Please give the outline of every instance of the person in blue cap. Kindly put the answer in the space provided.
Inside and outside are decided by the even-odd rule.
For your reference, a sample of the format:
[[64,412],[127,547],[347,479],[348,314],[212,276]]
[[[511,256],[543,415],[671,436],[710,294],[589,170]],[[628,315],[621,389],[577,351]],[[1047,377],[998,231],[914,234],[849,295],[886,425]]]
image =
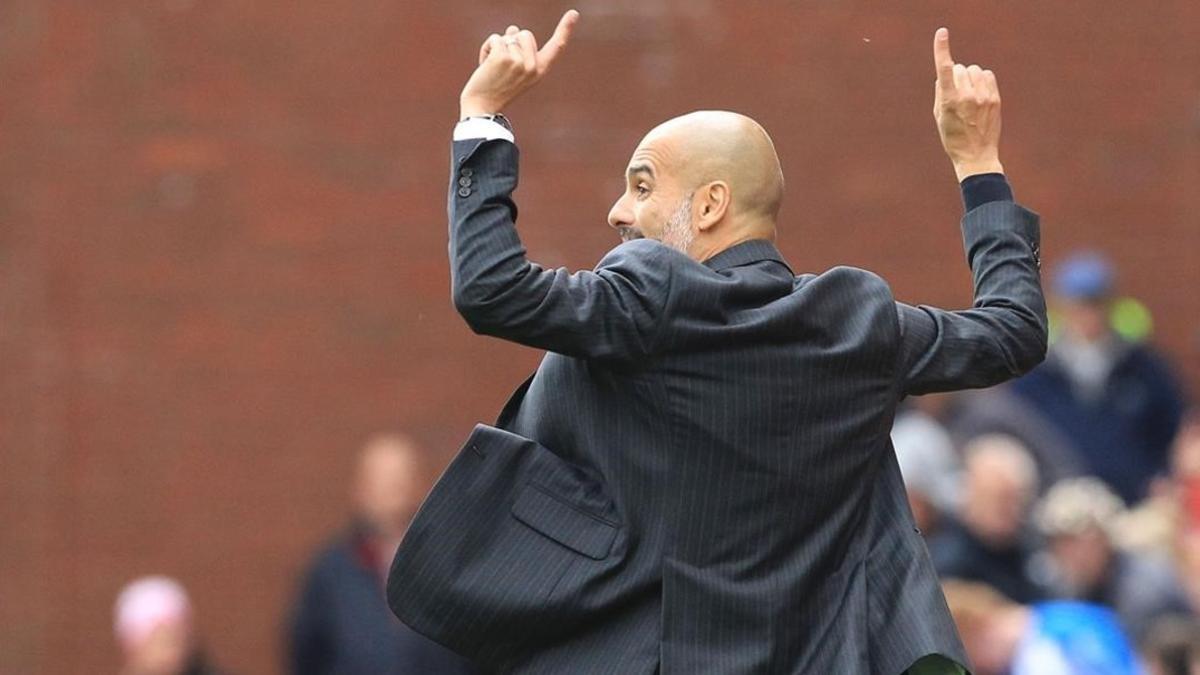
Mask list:
[[1169,366],[1149,346],[1114,329],[1115,273],[1109,260],[1097,252],[1081,252],[1066,258],[1054,273],[1052,302],[1055,317],[1048,357],[1043,364],[1013,383],[1013,389],[1074,443],[1087,471],[1110,485],[1129,505],[1145,498],[1153,478],[1166,472],[1169,446],[1179,427],[1184,407],[1181,389]]

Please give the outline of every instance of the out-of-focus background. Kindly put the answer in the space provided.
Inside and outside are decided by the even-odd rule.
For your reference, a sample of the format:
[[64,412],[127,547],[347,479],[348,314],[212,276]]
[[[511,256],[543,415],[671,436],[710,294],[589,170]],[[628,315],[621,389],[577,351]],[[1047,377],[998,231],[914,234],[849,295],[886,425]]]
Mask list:
[[[365,0],[314,3],[196,0],[4,0],[0,19],[0,674],[115,673],[124,657],[113,632],[114,601],[127,582],[147,574],[168,574],[187,588],[205,651],[232,673],[287,673],[296,597],[314,553],[350,519],[359,450],[376,431],[403,431],[421,449],[419,472],[426,487],[477,420],[490,420],[541,354],[470,334],[449,302],[445,210],[450,132],[457,116],[457,97],[485,36],[515,22],[546,37],[567,5],[551,1]],[[1056,0],[1033,3],[838,1],[580,0],[577,38],[549,77],[508,111],[522,152],[521,231],[533,259],[548,265],[590,267],[618,240],[604,222],[629,154],[646,130],[668,117],[699,108],[730,108],[756,117],[773,134],[788,180],[779,244],[796,270],[819,271],[839,263],[867,267],[886,277],[900,299],[955,308],[969,304],[971,285],[958,234],[959,192],[932,125],[932,32],[948,24],[956,60],[995,69],[1004,98],[1003,159],[1019,200],[1042,214],[1045,278],[1076,249],[1097,251],[1125,310],[1113,321],[1138,348],[1149,345],[1184,391],[1200,391],[1200,8],[1194,0],[1093,4]],[[948,426],[944,405],[922,412]]]

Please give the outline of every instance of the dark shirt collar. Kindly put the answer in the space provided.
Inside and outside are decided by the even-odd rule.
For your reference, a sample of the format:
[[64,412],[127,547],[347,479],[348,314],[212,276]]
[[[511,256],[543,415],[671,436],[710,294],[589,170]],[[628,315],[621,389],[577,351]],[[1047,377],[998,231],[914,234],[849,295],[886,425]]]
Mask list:
[[724,250],[703,262],[704,265],[717,272],[723,271],[731,268],[767,260],[776,262],[784,266],[794,275],[790,267],[773,243],[764,239],[753,239],[735,245]]

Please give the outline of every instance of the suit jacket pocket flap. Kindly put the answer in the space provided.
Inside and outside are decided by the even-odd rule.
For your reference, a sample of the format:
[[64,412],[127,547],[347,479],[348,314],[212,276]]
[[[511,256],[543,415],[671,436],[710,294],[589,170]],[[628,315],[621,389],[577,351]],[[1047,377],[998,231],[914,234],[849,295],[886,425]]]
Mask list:
[[564,546],[590,558],[600,560],[607,557],[617,533],[617,526],[601,517],[587,512],[546,491],[535,483],[527,483],[512,506],[512,514],[524,524]]

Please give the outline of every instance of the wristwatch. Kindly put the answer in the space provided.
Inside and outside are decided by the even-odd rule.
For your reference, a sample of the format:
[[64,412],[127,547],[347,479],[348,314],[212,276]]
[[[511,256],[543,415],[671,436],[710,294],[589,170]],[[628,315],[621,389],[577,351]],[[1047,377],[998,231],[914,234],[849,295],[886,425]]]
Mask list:
[[500,125],[510,132],[514,131],[512,126],[508,119],[502,113],[496,113],[494,114],[470,115],[461,119],[460,122],[464,122],[471,119],[482,119],[492,121]]

